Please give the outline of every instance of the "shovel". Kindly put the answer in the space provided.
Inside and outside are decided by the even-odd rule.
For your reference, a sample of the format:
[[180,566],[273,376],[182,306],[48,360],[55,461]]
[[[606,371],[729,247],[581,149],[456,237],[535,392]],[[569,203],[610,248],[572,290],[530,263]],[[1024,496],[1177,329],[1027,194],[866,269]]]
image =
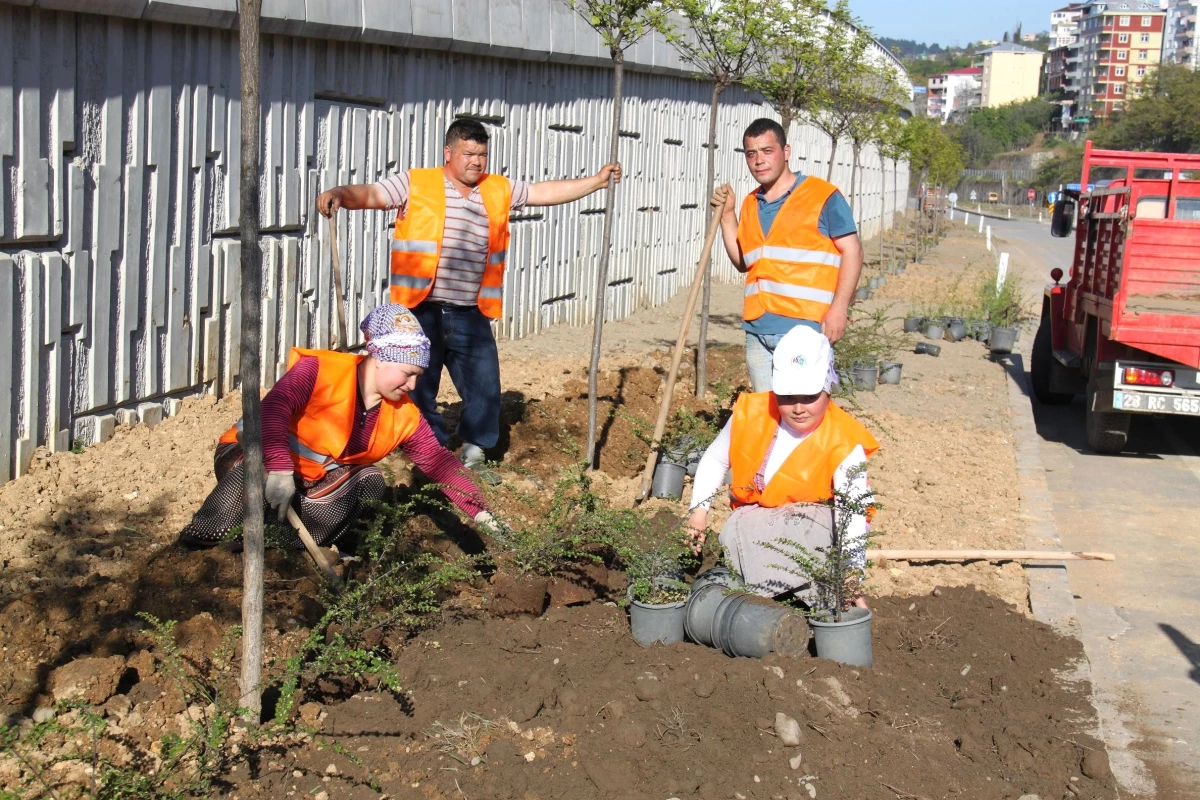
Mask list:
[[295,510],[289,505],[287,512],[287,520],[297,532],[305,548],[309,554],[335,590],[341,589],[342,584],[341,579],[326,560],[325,555],[315,541]]
[[701,286],[710,261],[711,251],[720,224],[721,214],[719,209],[714,209],[688,299],[667,380],[652,440],[654,444],[647,458],[636,500],[638,502],[644,501],[650,492],[659,443],[663,435],[669,414],[673,392],[686,341],[687,336]]
[[335,350],[345,350],[347,345],[347,329],[344,306],[343,285],[338,246],[336,221],[335,216],[328,217],[329,224],[331,255],[336,294],[336,305],[338,321],[338,335]]

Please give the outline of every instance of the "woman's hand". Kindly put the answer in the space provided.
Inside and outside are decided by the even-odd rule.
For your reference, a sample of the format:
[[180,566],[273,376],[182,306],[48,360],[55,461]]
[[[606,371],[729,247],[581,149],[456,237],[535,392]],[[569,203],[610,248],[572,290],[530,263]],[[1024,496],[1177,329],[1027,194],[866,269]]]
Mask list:
[[698,555],[701,551],[706,540],[708,510],[701,507],[698,507],[692,510],[687,525],[687,533],[692,542],[691,546],[694,553]]

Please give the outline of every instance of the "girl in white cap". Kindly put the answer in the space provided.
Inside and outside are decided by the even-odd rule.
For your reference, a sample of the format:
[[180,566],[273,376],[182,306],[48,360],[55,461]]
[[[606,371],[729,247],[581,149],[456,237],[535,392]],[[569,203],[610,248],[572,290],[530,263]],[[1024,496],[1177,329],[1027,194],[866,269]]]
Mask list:
[[[834,376],[832,347],[825,335],[806,327],[796,327],[783,336],[773,354],[772,391],[742,394],[735,403],[732,416],[700,462],[695,476],[688,527],[697,548],[704,542],[711,499],[719,492],[728,470],[732,470],[731,505],[734,509],[718,537],[729,563],[751,589],[767,597],[802,589],[803,580],[786,571],[769,565],[780,563],[781,556],[761,544],[787,538],[802,543],[811,551],[831,545],[835,528],[830,507],[817,505],[833,499],[835,489],[856,498],[867,493],[866,461],[880,446],[865,427],[829,399]],[[858,514],[850,522],[847,536],[856,541],[866,534],[868,519]],[[866,608],[860,596],[855,603]]]
[[[339,538],[369,501],[382,499],[387,484],[376,462],[400,448],[464,514],[494,533],[502,531],[455,455],[442,446],[408,395],[430,362],[430,343],[414,315],[402,305],[388,304],[375,308],[359,325],[366,339],[367,355],[295,348],[289,353],[288,370],[265,396],[261,406],[262,447],[266,473],[265,502],[282,524],[290,507],[295,509],[318,545],[327,546]],[[222,543],[243,519],[243,477],[240,420],[219,439],[214,458],[217,485],[179,537],[184,544],[209,547]]]

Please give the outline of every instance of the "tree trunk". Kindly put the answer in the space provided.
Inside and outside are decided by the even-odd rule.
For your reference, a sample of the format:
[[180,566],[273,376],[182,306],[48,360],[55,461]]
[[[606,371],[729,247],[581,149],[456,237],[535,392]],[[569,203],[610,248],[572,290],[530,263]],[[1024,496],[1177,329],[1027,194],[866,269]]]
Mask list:
[[[595,289],[593,340],[589,373],[588,433],[587,460],[590,469],[598,468],[597,445],[597,432],[598,374],[605,309],[607,280],[615,202],[615,183],[610,176],[606,192],[605,211],[600,256],[597,268]],[[619,161],[619,144],[622,104],[624,51],[614,46],[610,52],[614,62],[613,83],[613,105],[609,162]]]
[[826,181],[832,182],[836,154],[838,147],[838,138],[835,136],[831,136],[831,149],[827,172]]
[[[699,325],[696,370],[695,396],[701,399],[705,396],[706,384],[707,335],[710,311],[711,289],[711,258],[706,261],[700,321]],[[704,229],[706,232],[714,210],[708,202],[715,188],[715,161],[718,122],[719,96],[725,87],[719,80],[714,83],[710,108],[707,166],[707,188],[703,203],[706,209]]]
[[852,167],[849,198],[852,205],[852,212],[856,227],[861,231],[861,227],[862,215],[859,201],[861,198],[856,196],[856,180],[861,182],[861,177],[858,173],[860,146],[856,142],[852,144]]
[[793,120],[793,116],[789,108],[785,107],[780,109],[781,123],[786,135],[790,128],[790,125]]
[[243,644],[239,704],[246,709],[249,723],[258,724],[261,712],[261,691],[263,608],[264,525],[263,514],[264,470],[261,438],[260,395],[261,254],[259,241],[260,76],[260,44],[259,27],[261,0],[239,0],[239,48],[241,80],[241,167],[240,175],[241,319],[240,369],[243,429],[239,437],[243,453],[244,487],[242,535],[244,570],[242,612]]
[[879,250],[881,267],[886,269],[885,242],[885,235],[887,227],[886,210],[887,195],[886,186],[886,168],[883,155],[879,153],[879,159],[881,171],[881,190],[880,213]]

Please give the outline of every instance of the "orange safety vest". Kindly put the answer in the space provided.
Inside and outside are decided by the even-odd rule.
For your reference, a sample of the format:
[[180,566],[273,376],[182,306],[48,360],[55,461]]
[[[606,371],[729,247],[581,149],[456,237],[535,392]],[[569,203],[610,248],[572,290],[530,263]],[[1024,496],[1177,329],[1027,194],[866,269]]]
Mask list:
[[826,202],[837,189],[832,184],[809,175],[791,193],[774,219],[768,235],[764,237],[758,214],[758,202],[753,192],[743,202],[737,237],[747,271],[745,284],[744,321],[755,320],[767,312],[791,318],[821,322],[834,299],[842,257],[832,239],[819,232],[818,223]]
[[772,508],[799,502],[818,503],[833,498],[832,486],[836,470],[856,446],[862,446],[868,458],[880,448],[878,442],[863,425],[835,404],[830,403],[819,426],[802,440],[761,492],[754,487],[754,479],[763,465],[780,423],[780,414],[774,392],[742,394],[734,405],[732,420],[730,452],[732,507],[751,504]]
[[[289,441],[294,468],[307,481],[321,480],[327,472],[344,465],[374,464],[385,457],[415,433],[421,419],[420,411],[407,396],[397,403],[386,400],[381,401],[378,417],[366,451],[347,457],[342,456],[352,434],[357,403],[357,367],[365,356],[328,351],[291,348],[288,362],[289,369],[301,356],[313,356],[319,360],[318,374],[309,400],[303,412],[292,419],[289,425]],[[236,442],[242,423],[241,419],[219,439],[224,443]]]
[[[442,168],[409,169],[410,186],[405,215],[397,217],[391,249],[390,279],[391,301],[412,309],[428,296],[434,284],[441,251],[446,215],[445,177]],[[512,194],[512,183],[502,176],[485,175],[477,185],[490,222],[487,260],[478,295],[479,310],[488,318],[497,319],[502,316],[503,281],[509,242],[509,218]]]

